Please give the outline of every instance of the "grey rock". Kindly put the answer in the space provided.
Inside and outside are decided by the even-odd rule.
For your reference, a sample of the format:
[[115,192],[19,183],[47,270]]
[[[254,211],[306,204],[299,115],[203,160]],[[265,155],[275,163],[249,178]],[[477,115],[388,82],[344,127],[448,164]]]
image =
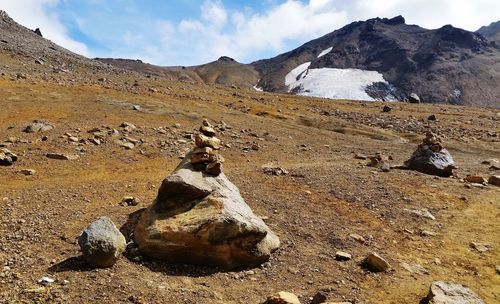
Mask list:
[[491,245],[487,243],[475,242],[471,242],[470,245],[470,247],[476,250],[481,253],[487,252],[488,251],[492,249],[492,247]]
[[5,148],[0,148],[0,166],[9,166],[14,164],[18,159],[17,155]]
[[441,281],[436,281],[431,284],[429,292],[426,298],[424,303],[433,304],[484,304],[485,302],[481,299],[472,291],[468,288],[462,285],[454,283]]
[[410,94],[408,99],[410,103],[420,103],[421,101],[419,96],[415,93],[412,93]]
[[422,208],[424,209],[411,209],[413,210],[407,209],[405,209],[403,210],[413,214],[427,219],[433,220],[437,219],[432,215],[428,209]]
[[429,271],[419,264],[409,264],[405,262],[402,262],[401,265],[402,268],[413,274],[421,275],[425,275],[429,274]]
[[405,162],[405,166],[409,169],[418,171],[423,173],[445,177],[452,175],[452,171],[455,167],[454,161],[450,153],[444,148],[436,152],[432,150],[430,145],[423,144],[419,146],[413,154],[410,159]]
[[125,238],[122,234],[108,217],[100,217],[86,228],[81,235],[78,240],[79,245],[83,254],[84,259],[91,265],[95,267],[105,268],[113,266],[125,248],[126,244]]
[[224,173],[214,176],[208,174],[202,171],[197,171],[189,161],[191,155],[187,154],[171,175],[165,178],[159,190],[157,197],[151,206],[143,212],[138,223],[135,228],[134,236],[141,252],[149,256],[173,262],[218,266],[226,268],[231,268],[261,264],[269,259],[271,253],[279,247],[279,239],[260,218],[256,216],[242,198],[237,187],[228,180]]
[[24,129],[23,132],[30,133],[45,132],[54,129],[54,126],[45,121],[39,120],[35,120]]

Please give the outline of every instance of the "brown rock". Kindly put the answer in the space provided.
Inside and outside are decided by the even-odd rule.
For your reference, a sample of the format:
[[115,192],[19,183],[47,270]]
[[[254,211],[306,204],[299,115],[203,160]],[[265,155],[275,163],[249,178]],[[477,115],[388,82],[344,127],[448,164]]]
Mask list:
[[489,184],[497,186],[500,186],[500,176],[498,175],[493,175],[489,177],[488,182]]
[[46,156],[47,157],[51,159],[64,160],[73,160],[78,159],[78,155],[62,153],[47,153]]
[[221,146],[221,140],[216,137],[211,137],[201,134],[197,134],[195,137],[195,143],[197,147],[209,147],[216,150],[219,150]]
[[474,175],[469,175],[464,178],[464,181],[471,183],[477,183],[482,184],[486,182],[486,181],[483,177]]
[[300,302],[298,298],[295,294],[288,292],[282,291],[268,298],[264,304],[300,304]]
[[364,266],[369,270],[373,272],[383,272],[387,271],[390,267],[390,264],[384,259],[376,253],[370,253],[365,259],[363,263]]
[[215,130],[211,127],[205,126],[201,126],[200,128],[200,132],[207,136],[212,137],[216,135],[216,134]]
[[217,176],[211,176],[202,171],[194,170],[193,164],[189,161],[192,155],[188,154],[170,176],[163,181],[153,205],[143,212],[138,223],[135,228],[134,236],[141,252],[146,255],[171,262],[217,266],[230,269],[237,267],[256,265],[267,261],[271,253],[279,247],[279,239],[260,218],[256,216],[242,198],[239,191],[235,185],[231,183],[222,172]]
[[223,166],[221,162],[217,161],[209,163],[205,169],[205,173],[206,172],[212,175],[217,176],[221,173],[222,173],[222,168]]

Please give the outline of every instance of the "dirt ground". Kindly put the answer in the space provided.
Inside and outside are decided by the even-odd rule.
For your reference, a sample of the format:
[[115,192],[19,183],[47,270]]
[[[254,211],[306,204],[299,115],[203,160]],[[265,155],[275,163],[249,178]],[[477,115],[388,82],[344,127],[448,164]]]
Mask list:
[[[354,303],[417,303],[426,295],[431,282],[439,279],[467,285],[487,303],[500,303],[500,276],[494,268],[500,263],[500,187],[468,185],[461,179],[470,173],[486,177],[500,172],[491,170],[481,161],[500,157],[500,111],[456,106],[397,103],[385,103],[393,108],[388,114],[381,111],[384,103],[372,102],[335,101],[183,83],[157,82],[158,92],[125,92],[94,85],[75,84],[70,86],[50,82],[10,79],[4,76],[0,81],[0,143],[16,136],[4,145],[20,157],[13,166],[0,168],[0,303],[181,303],[261,303],[271,294],[283,290],[297,294],[302,303],[309,303],[318,291],[326,292],[330,301],[350,301]],[[204,117],[217,124],[223,121],[230,126],[220,137],[227,146],[223,150],[226,174],[240,189],[245,200],[280,238],[282,245],[266,264],[256,268],[231,271],[185,265],[171,265],[145,257],[131,258],[123,257],[110,269],[91,269],[81,260],[76,239],[87,225],[99,216],[107,215],[118,225],[125,225],[130,216],[152,203],[161,182],[176,166],[184,152],[192,146],[189,134],[197,129]],[[366,165],[367,160],[355,159],[354,152],[370,156],[379,151],[393,157],[391,164],[401,164],[411,155],[429,128],[438,132],[459,167],[455,177],[442,178],[411,171],[393,169],[387,173]],[[372,273],[359,266],[369,252],[377,252],[392,265],[388,273]],[[66,132],[84,140],[94,136],[88,130],[118,130],[117,136],[106,135],[101,144],[69,142]],[[124,134],[121,122],[133,123],[137,128],[125,134],[141,142],[128,151],[114,142]],[[43,133],[23,133],[22,129],[35,119],[44,119],[56,127]],[[291,171],[282,177],[263,174],[262,165],[275,164]],[[50,152],[78,154],[76,160],[56,160],[45,157]],[[123,206],[119,203],[127,194],[141,199],[138,206]],[[426,208],[435,216],[435,220],[419,217],[407,211]],[[337,261],[334,257],[338,249],[353,254],[350,261]],[[487,243],[490,249],[482,254],[470,246],[470,242]],[[36,283],[44,275],[57,281],[46,286]],[[33,169],[37,172],[30,177],[19,173],[20,169]],[[422,265],[425,273],[406,270],[416,264]],[[354,240],[349,234],[359,234],[366,240],[362,243]],[[426,119],[433,113],[437,121]]]

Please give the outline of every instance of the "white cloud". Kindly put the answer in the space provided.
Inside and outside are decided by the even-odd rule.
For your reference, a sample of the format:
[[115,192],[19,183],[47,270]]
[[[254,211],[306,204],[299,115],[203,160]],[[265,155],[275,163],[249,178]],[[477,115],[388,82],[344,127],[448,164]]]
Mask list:
[[[392,17],[403,14],[408,23],[420,25],[427,28],[436,28],[449,24],[469,30],[474,30],[499,19],[500,1],[496,0],[311,0],[265,0],[259,5],[263,10],[241,7],[235,8],[234,1],[229,8],[224,5],[230,0],[203,0],[198,15],[191,13],[179,21],[163,20],[160,11],[153,11],[140,0],[89,0],[82,6],[86,11],[65,11],[63,16],[73,16],[74,23],[92,42],[92,56],[109,57],[135,58],[161,65],[189,65],[205,63],[224,55],[232,57],[241,62],[247,62],[270,57],[292,49],[310,40],[321,36],[354,21],[378,17]],[[57,14],[59,6],[69,0],[0,0],[0,9],[4,9],[17,21],[31,28],[40,27],[44,36],[69,49],[85,55],[90,53],[85,45],[71,38],[66,27],[60,22]]]
[[[200,6],[201,12],[199,19],[184,19],[172,28],[178,33],[176,40],[164,40],[160,48],[171,54],[167,62],[180,62],[184,64],[202,63],[213,60],[224,54],[240,61],[247,62],[293,49],[303,43],[326,34],[351,22],[377,17],[391,18],[402,14],[410,24],[417,24],[427,28],[438,28],[446,24],[450,24],[473,31],[484,25],[499,19],[500,1],[492,0],[479,0],[475,1],[463,0],[311,0],[307,2],[295,0],[287,0],[277,4],[271,0],[271,7],[266,11],[259,13],[243,10],[228,10],[220,0],[207,0]],[[174,56],[176,49],[183,49],[183,56]]]
[[57,13],[49,8],[55,7],[60,0],[0,0],[0,8],[8,13],[11,18],[25,26],[31,29],[40,28],[41,31],[44,37],[51,40],[55,43],[64,47],[72,51],[82,55],[89,56],[90,53],[86,45],[71,38],[70,37],[67,30],[64,25],[60,22]]

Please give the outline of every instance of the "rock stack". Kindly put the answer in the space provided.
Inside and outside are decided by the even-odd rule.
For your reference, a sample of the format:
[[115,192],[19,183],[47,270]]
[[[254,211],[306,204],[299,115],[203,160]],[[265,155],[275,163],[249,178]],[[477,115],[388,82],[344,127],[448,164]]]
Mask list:
[[[148,256],[172,262],[192,264],[218,266],[226,269],[256,265],[267,261],[271,253],[279,247],[279,239],[267,226],[262,219],[256,216],[242,198],[237,187],[229,181],[221,169],[221,160],[216,151],[220,148],[220,143],[211,127],[205,123],[196,139],[196,147],[187,154],[172,174],[164,179],[153,204],[142,213],[134,231],[134,238],[141,252]],[[212,171],[212,167],[219,170]]]
[[200,133],[195,136],[195,143],[196,147],[191,151],[190,160],[191,163],[196,170],[200,170],[212,175],[217,176],[222,172],[222,164],[224,160],[222,156],[218,152],[221,147],[221,141],[215,136],[216,132],[207,120],[203,120],[203,125],[199,128]]
[[425,138],[413,154],[410,159],[405,162],[405,166],[409,169],[433,175],[445,177],[452,175],[452,170],[455,168],[454,161],[450,153],[442,146],[441,141],[437,135],[431,132],[427,132]]

